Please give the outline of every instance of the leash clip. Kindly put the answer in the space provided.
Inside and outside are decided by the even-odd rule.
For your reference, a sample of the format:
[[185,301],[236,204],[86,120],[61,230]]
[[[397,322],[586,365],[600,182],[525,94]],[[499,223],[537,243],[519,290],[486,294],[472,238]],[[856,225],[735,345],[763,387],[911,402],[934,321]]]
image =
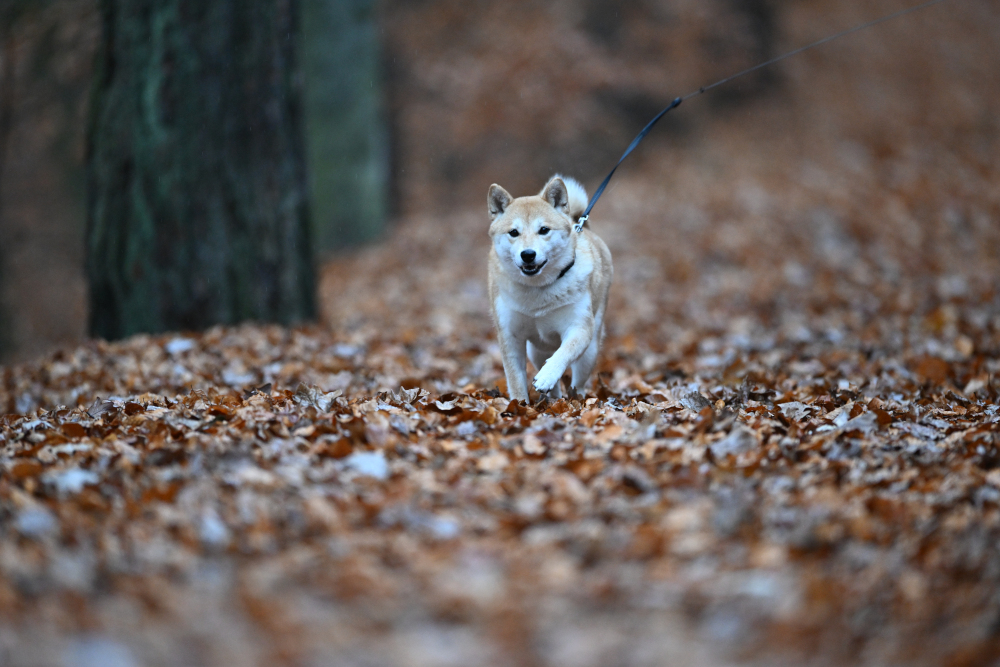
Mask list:
[[577,221],[574,225],[574,231],[578,233],[582,232],[582,230],[589,218],[589,215],[582,215]]

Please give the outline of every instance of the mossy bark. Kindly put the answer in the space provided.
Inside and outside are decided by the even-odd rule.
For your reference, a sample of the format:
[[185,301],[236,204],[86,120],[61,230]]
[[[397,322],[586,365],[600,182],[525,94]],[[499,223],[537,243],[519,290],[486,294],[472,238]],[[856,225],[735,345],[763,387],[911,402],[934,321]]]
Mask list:
[[331,253],[374,238],[384,229],[388,206],[389,172],[388,130],[384,110],[381,58],[375,0],[302,0],[303,26],[302,59],[306,85],[305,92],[309,167],[314,238],[317,250],[322,253]]
[[95,76],[88,140],[87,268],[90,282],[90,330],[94,336],[117,338],[140,332],[203,328],[215,324],[254,320],[292,323],[315,316],[315,281],[310,244],[300,85],[296,66],[297,0],[102,0],[102,45]]

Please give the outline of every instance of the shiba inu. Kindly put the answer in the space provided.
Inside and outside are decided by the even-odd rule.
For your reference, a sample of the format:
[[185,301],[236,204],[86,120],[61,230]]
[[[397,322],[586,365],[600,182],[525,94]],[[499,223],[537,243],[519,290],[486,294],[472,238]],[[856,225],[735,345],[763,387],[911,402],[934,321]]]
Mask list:
[[582,396],[595,364],[604,333],[604,319],[613,272],[611,254],[603,240],[585,225],[576,224],[587,205],[587,192],[576,180],[555,174],[538,195],[514,198],[499,185],[493,184],[488,191],[488,210],[491,221],[489,232],[492,240],[488,272],[489,293],[501,351],[509,397],[523,401],[528,401],[527,358],[538,369],[532,386],[539,392],[557,398],[561,396],[560,382],[568,367],[572,372],[570,387]]

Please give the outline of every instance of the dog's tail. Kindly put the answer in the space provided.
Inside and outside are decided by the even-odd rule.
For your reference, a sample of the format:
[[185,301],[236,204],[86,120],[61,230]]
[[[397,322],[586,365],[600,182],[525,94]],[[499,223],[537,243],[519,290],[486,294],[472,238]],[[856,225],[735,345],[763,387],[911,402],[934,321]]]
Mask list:
[[576,222],[586,209],[589,199],[586,191],[583,185],[573,178],[557,174],[552,178],[560,178],[564,183],[566,187],[569,201],[568,210],[570,217]]

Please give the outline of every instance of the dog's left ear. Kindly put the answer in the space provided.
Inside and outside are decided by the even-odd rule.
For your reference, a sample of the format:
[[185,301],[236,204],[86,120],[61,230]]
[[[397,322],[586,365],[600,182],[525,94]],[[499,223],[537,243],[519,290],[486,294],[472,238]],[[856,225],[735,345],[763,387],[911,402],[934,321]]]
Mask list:
[[558,177],[554,177],[546,185],[543,191],[543,196],[546,201],[555,208],[560,211],[568,214],[568,194],[567,189],[562,179]]
[[491,220],[495,220],[499,215],[501,215],[513,200],[510,194],[503,188],[496,184],[492,184],[488,193],[488,211]]

